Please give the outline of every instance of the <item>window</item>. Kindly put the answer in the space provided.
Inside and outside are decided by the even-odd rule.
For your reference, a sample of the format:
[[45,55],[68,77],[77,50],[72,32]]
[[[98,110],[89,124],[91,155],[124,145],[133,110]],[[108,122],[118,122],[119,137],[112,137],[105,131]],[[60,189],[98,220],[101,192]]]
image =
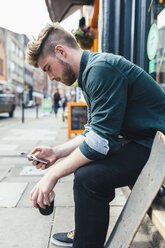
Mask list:
[[11,62],[11,71],[14,72],[15,70],[15,63],[13,62]]
[[23,53],[21,49],[20,50],[20,58],[23,58]]
[[148,34],[147,47],[147,54],[150,61],[149,62],[149,72],[154,79],[163,86],[165,86],[165,1],[163,0],[155,0],[151,2],[149,10],[151,13],[151,20],[150,25],[151,23],[150,29]]
[[12,40],[11,48],[12,46],[12,52],[15,52],[15,44]]

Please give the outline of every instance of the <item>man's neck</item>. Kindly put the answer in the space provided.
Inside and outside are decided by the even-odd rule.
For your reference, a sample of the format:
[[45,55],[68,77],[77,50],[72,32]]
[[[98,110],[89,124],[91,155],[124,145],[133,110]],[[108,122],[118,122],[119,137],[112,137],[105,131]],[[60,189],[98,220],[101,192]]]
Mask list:
[[69,51],[71,52],[70,53],[69,55],[70,59],[70,63],[72,66],[76,75],[76,78],[78,78],[80,67],[80,63],[83,51],[82,49],[73,49]]

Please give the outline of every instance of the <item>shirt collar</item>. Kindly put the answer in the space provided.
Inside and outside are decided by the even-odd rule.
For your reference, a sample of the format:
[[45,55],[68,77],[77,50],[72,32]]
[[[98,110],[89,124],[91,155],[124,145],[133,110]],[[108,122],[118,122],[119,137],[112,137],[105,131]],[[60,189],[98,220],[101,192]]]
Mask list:
[[88,62],[89,56],[89,51],[85,51],[87,50],[83,51],[81,58],[80,64],[80,68],[78,78],[78,82],[80,89],[82,86],[82,76]]

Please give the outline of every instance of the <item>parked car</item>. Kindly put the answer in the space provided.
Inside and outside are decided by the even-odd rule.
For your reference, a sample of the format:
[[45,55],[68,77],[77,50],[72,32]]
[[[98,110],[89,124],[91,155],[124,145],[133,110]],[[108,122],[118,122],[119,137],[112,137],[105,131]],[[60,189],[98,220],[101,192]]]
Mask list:
[[10,117],[13,117],[14,112],[16,104],[16,99],[14,86],[11,84],[5,81],[0,81],[0,113],[3,113],[8,112]]

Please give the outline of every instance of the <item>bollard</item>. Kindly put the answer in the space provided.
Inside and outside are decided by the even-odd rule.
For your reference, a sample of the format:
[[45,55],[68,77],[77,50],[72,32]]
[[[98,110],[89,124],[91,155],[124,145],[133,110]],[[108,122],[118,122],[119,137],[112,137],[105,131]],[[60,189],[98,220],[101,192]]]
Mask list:
[[36,118],[38,118],[38,104],[36,104]]
[[24,123],[24,102],[22,102],[22,123]]

